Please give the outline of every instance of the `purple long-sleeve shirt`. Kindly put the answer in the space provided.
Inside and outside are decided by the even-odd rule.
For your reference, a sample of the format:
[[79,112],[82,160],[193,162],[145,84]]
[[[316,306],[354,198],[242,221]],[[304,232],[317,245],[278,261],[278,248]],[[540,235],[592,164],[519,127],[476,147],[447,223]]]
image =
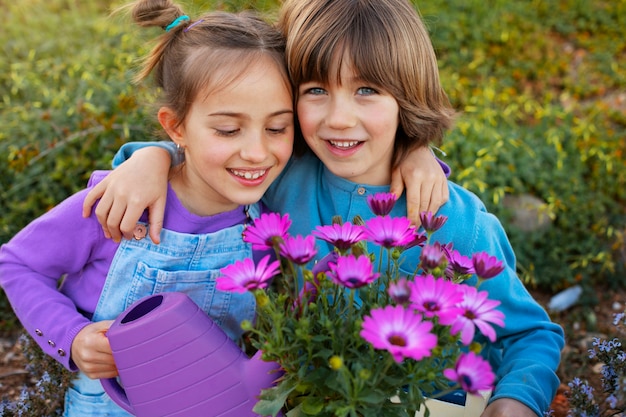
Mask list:
[[[21,323],[46,353],[55,358],[69,370],[78,370],[70,360],[71,344],[78,332],[89,323],[97,303],[118,244],[106,238],[93,212],[89,218],[82,218],[82,205],[89,188],[73,195],[31,223],[0,248],[0,283]],[[246,216],[242,208],[208,217],[197,216],[184,208],[171,188],[169,187],[163,228],[182,233],[202,234],[214,232],[246,221]],[[91,185],[106,175],[107,171],[96,171],[92,176]]]

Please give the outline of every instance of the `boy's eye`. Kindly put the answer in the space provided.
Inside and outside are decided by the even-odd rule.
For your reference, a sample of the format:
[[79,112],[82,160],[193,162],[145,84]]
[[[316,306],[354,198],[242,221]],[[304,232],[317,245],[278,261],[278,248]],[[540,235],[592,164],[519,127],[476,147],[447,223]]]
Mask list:
[[313,87],[309,88],[306,88],[303,92],[303,94],[317,95],[321,95],[325,94],[325,90],[323,88],[319,87]]
[[285,133],[286,129],[287,128],[269,128],[267,129],[270,133],[275,134],[281,134]]
[[368,87],[361,87],[357,89],[357,94],[362,95],[372,95],[377,94],[377,92],[374,88]]

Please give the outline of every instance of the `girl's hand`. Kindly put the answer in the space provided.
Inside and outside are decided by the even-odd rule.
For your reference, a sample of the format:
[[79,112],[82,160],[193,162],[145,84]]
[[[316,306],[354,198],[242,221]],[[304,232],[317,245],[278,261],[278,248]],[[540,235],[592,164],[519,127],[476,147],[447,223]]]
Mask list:
[[106,336],[106,332],[112,324],[114,320],[107,320],[89,324],[86,326],[77,334],[72,343],[71,348],[71,358],[78,368],[90,378],[95,379],[116,377],[118,373],[112,354],[109,342]]
[[435,214],[443,204],[449,200],[449,193],[446,175],[438,161],[428,147],[421,147],[411,152],[392,173],[390,192],[400,196],[406,185],[407,201],[407,217],[418,227],[421,223],[419,216],[421,212],[429,211]]
[[496,400],[489,404],[485,410],[481,415],[481,417],[537,417],[533,410],[516,400],[508,398],[502,398]]
[[145,210],[149,210],[149,235],[154,243],[160,243],[160,232],[162,228],[167,192],[167,186],[170,164],[170,154],[160,147],[148,146],[138,150],[126,161],[109,174],[88,193],[83,203],[83,217],[88,217],[95,203],[100,199],[95,210],[96,215],[103,229],[105,236],[119,242],[122,238],[131,239],[137,222]]

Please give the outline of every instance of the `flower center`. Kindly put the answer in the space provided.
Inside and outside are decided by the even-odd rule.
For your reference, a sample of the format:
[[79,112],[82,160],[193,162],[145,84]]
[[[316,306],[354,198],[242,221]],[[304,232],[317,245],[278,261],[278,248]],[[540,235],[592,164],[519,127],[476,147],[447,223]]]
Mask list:
[[438,303],[434,301],[426,301],[423,303],[423,307],[428,311],[434,311],[438,310]]
[[392,334],[394,335],[389,336],[388,341],[391,345],[403,347],[407,345],[406,339],[401,335],[396,334]]
[[473,320],[477,318],[473,311],[469,310],[467,310],[464,314],[465,317],[471,320]]

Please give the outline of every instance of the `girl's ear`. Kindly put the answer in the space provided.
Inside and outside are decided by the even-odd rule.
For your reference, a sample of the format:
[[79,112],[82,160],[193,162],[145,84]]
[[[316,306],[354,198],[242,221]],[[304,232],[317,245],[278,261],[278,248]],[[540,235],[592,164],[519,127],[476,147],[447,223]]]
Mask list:
[[178,118],[175,113],[171,108],[167,107],[161,107],[158,112],[158,120],[161,125],[173,142],[184,148],[185,143],[183,134],[184,130],[182,124],[180,124]]

